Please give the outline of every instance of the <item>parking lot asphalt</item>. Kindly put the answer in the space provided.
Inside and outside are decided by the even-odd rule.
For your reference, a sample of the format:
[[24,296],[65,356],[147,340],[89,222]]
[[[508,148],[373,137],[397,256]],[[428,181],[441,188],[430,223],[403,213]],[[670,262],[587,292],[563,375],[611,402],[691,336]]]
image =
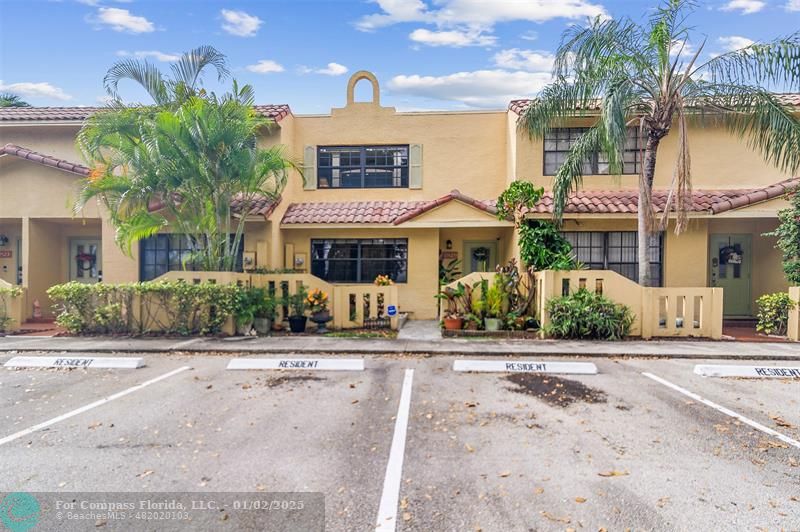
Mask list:
[[[706,378],[693,374],[694,365],[704,360],[596,360],[598,375],[550,375],[453,372],[453,357],[364,357],[364,371],[227,371],[225,366],[233,356],[146,354],[144,368],[133,370],[103,369],[1,369],[0,383],[0,491],[182,491],[323,492],[327,530],[372,530],[378,525],[404,530],[513,530],[620,529],[683,530],[800,529],[800,448],[788,443],[800,441],[800,380]],[[410,391],[406,425],[401,397],[404,381]],[[387,503],[397,511],[394,520],[378,513]],[[399,474],[399,490],[387,479]],[[396,435],[401,423],[406,433],[402,441]],[[784,441],[756,426],[781,434]],[[1,354],[0,364],[13,355]]]

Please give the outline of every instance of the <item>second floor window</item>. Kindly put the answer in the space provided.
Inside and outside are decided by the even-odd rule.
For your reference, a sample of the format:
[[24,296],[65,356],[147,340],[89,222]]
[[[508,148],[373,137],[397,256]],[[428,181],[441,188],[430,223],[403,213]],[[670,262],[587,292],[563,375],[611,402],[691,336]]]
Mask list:
[[318,148],[318,188],[408,188],[409,166],[409,146],[334,146]]
[[[576,141],[589,128],[554,128],[547,132],[544,138],[544,175],[555,175],[566,159],[568,153]],[[627,130],[627,137],[623,154],[623,174],[638,174],[640,166],[638,158],[641,144],[638,134],[638,129],[632,127]],[[609,174],[609,165],[606,157],[602,154],[597,152],[584,162],[583,175],[596,175]]]

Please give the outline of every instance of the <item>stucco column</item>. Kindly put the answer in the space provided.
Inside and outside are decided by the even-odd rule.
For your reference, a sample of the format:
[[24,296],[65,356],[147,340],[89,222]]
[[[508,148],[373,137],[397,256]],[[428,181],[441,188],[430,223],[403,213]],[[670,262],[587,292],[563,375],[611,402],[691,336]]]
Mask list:
[[139,280],[138,260],[139,250],[138,243],[134,243],[131,248],[132,256],[127,256],[116,243],[115,239],[116,231],[107,216],[105,214],[101,220],[102,275],[102,281],[106,283],[120,283],[135,282]]

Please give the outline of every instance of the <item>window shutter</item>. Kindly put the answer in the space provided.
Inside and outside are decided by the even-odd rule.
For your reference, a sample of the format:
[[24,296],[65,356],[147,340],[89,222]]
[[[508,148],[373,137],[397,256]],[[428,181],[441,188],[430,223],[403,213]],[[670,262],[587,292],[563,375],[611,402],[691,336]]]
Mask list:
[[304,163],[303,167],[304,181],[304,190],[317,190],[317,161],[316,152],[317,154],[316,146],[308,145],[304,149]]
[[409,147],[409,189],[422,189],[422,144],[411,144]]

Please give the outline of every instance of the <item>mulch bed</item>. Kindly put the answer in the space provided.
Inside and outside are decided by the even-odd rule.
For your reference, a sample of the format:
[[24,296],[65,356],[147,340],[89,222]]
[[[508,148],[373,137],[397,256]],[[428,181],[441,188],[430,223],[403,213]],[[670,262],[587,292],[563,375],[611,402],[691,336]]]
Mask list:
[[476,338],[509,339],[539,339],[539,331],[517,331],[507,330],[495,331],[473,330],[461,329],[463,330],[452,330],[442,329],[442,336],[448,338]]

